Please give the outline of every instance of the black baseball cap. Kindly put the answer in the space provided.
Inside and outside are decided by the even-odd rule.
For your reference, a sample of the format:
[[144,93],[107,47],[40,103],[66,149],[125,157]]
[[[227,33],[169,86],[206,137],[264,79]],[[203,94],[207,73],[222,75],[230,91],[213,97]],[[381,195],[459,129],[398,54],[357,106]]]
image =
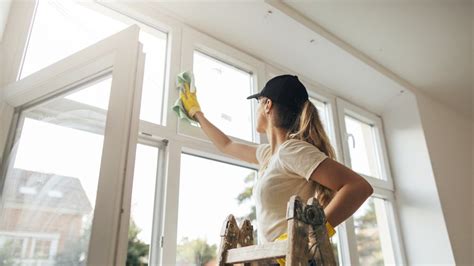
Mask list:
[[304,85],[299,81],[297,76],[291,75],[286,74],[286,75],[277,76],[269,80],[264,87],[259,93],[247,97],[247,99],[257,98],[261,96],[266,97],[279,104],[281,104],[291,109],[296,110],[300,110],[304,102],[308,100],[308,94],[306,89]]

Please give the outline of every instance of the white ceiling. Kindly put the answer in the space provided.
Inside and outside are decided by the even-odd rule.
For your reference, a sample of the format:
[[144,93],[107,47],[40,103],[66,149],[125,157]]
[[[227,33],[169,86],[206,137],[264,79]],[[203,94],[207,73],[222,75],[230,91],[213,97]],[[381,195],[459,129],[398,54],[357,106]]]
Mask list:
[[473,52],[472,48],[473,12],[472,1],[446,0],[413,1],[387,0],[379,1],[317,0],[319,1],[286,1],[284,2],[302,14],[336,35],[396,74],[439,101],[468,116],[472,114],[473,70],[472,66]]
[[325,86],[339,95],[377,112],[382,112],[386,100],[397,95],[404,88],[399,84],[409,84],[466,117],[472,117],[473,70],[471,64],[473,54],[471,45],[473,18],[472,0],[338,0],[284,1],[284,4],[323,28],[388,70],[389,75],[384,71],[379,71],[361,61],[339,46],[326,39],[313,30],[295,20],[289,15],[261,0],[249,1],[167,1],[153,2],[153,7],[184,22],[192,27],[263,60],[289,69]]

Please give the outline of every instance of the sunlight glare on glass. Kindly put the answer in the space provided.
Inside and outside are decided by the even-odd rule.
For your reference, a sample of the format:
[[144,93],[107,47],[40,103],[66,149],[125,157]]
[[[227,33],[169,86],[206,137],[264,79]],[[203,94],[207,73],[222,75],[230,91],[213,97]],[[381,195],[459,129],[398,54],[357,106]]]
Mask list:
[[[58,61],[100,41],[124,29],[131,24],[139,24],[140,30],[139,40],[143,45],[143,51],[145,55],[145,67],[143,77],[143,83],[140,119],[157,124],[161,123],[162,112],[166,56],[167,34],[117,14],[113,16],[100,12],[99,4],[91,3],[86,5],[80,1],[62,0],[40,0],[37,9],[20,77],[21,79]],[[90,105],[102,108],[104,99],[99,96],[101,104],[97,103]],[[88,102],[95,101],[89,98]],[[86,91],[80,94],[87,94]]]
[[108,110],[109,98],[112,79],[111,77],[104,80],[98,82],[93,85],[88,86],[88,88],[80,90],[69,95],[64,98],[99,108],[104,110]]
[[[251,211],[254,204],[253,199],[249,199],[239,204],[237,200],[237,196],[248,188],[253,186],[253,182],[245,182],[245,178],[250,175],[255,175],[254,171],[249,169],[189,155],[183,153],[181,162],[178,219],[178,227],[177,242],[178,248],[187,242],[185,241],[202,240],[209,246],[215,245],[218,246],[220,242],[220,231],[223,223],[229,214],[233,214],[236,217],[246,217]],[[184,259],[178,254],[178,261]]]
[[358,252],[359,254],[359,261],[361,265],[394,265],[395,262],[394,255],[389,228],[385,200],[371,197],[359,208],[354,215],[354,221]]
[[252,93],[252,75],[248,73],[206,55],[195,50],[193,69],[198,100],[203,111],[212,122],[225,133],[248,141],[253,141],[252,123],[251,116],[251,101],[245,99]]
[[353,140],[351,137],[347,138],[350,153],[351,163],[351,167],[354,171],[376,178],[381,178],[378,168],[377,163],[379,159],[376,154],[375,148],[373,128],[369,125],[365,123],[346,115],[345,117],[345,121],[347,133],[353,136]]
[[126,24],[106,16],[90,9],[80,4],[76,1],[66,0],[40,0],[38,4],[31,34],[29,40],[28,46],[21,73],[21,79],[76,52],[101,40],[121,30],[126,28]]
[[14,167],[31,171],[79,178],[92,205],[94,207],[97,187],[97,182],[102,152],[103,136],[96,134],[68,127],[61,126],[28,118],[25,118]]
[[141,26],[142,30],[140,32],[139,39],[142,44],[143,42],[143,50],[146,56],[145,61],[141,106],[140,119],[156,124],[160,124],[162,115],[164,84],[166,56],[167,36],[166,34],[153,29],[153,30],[145,26]]

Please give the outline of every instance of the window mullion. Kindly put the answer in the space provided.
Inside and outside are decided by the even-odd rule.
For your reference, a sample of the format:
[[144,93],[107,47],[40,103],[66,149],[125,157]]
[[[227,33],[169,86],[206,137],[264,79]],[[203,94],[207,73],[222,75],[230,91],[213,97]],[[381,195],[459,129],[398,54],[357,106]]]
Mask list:
[[357,243],[354,224],[353,217],[349,217],[344,223],[344,226],[341,228],[344,233],[343,236],[342,243],[341,247],[343,258],[342,264],[345,265],[347,264],[356,266],[359,265],[359,260],[357,247]]

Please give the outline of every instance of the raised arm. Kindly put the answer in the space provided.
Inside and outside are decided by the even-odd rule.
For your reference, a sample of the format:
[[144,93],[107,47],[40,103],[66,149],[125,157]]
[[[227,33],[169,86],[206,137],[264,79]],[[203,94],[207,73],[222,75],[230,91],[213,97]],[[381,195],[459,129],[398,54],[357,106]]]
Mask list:
[[256,156],[256,145],[249,145],[232,141],[231,139],[209,121],[206,118],[202,112],[200,110],[194,114],[194,118],[198,121],[203,131],[217,148],[219,150],[224,153],[241,160],[251,163],[258,164]]
[[178,82],[180,84],[180,98],[185,109],[188,115],[198,121],[203,131],[217,148],[222,152],[241,160],[251,163],[258,164],[256,156],[256,145],[250,145],[234,142],[220,130],[207,120],[201,110],[198,100],[197,101],[196,89],[193,82],[194,78],[192,72],[182,72],[178,77]]

